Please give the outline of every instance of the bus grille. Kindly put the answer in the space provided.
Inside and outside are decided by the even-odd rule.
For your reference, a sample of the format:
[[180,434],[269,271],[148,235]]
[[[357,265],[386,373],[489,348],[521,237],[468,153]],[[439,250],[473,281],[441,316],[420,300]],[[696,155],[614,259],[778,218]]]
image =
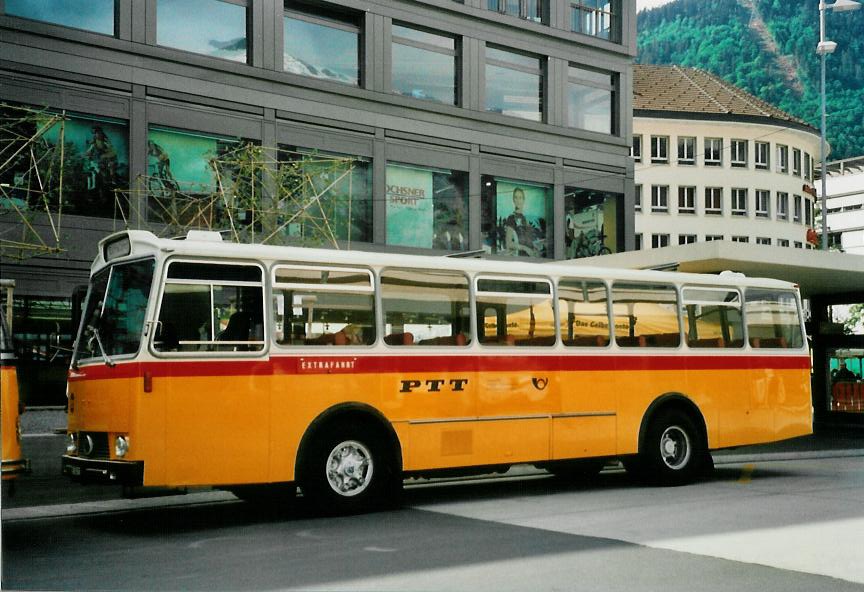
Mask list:
[[81,457],[100,459],[109,459],[109,443],[108,434],[103,432],[79,432],[78,444],[78,452]]

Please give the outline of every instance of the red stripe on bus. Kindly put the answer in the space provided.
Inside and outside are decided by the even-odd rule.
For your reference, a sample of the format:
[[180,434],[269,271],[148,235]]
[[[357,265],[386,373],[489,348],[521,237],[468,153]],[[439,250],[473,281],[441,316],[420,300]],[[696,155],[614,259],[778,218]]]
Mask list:
[[439,356],[362,356],[325,356],[305,355],[301,356],[274,356],[267,360],[216,360],[133,362],[114,366],[96,365],[69,372],[69,381],[133,378],[141,376],[146,369],[155,377],[229,376],[249,375],[254,376],[308,374],[350,374],[432,372],[607,371],[735,370],[766,369],[785,370],[810,368],[810,357],[805,355],[768,356],[764,355],[653,355],[603,355],[493,356],[489,355]]

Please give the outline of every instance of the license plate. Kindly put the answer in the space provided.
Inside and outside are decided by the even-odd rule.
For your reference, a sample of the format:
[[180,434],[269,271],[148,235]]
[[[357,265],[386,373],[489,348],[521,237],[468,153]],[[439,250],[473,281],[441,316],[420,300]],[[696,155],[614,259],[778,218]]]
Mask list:
[[81,468],[77,466],[71,466],[70,469],[70,474],[73,476],[80,476],[81,474]]

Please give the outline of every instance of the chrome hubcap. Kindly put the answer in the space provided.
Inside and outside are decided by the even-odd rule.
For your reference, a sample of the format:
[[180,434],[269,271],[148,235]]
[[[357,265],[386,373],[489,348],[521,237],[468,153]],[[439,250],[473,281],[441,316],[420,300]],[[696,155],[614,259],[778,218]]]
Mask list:
[[684,467],[688,464],[691,453],[691,448],[689,438],[686,432],[678,426],[669,426],[663,433],[660,439],[660,449],[661,457],[666,466],[674,470],[678,470]]
[[371,453],[362,443],[355,441],[346,441],[335,446],[328,456],[326,466],[326,474],[328,482],[333,491],[342,496],[351,496],[358,495],[366,489],[371,481],[374,467]]

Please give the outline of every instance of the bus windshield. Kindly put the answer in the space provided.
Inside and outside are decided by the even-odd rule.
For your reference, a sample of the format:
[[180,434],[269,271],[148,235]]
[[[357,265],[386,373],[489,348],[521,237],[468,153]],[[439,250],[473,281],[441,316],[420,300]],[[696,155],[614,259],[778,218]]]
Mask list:
[[133,354],[137,352],[140,345],[147,305],[151,288],[155,263],[153,258],[129,263],[118,264],[100,271],[92,278],[73,360],[98,357]]

